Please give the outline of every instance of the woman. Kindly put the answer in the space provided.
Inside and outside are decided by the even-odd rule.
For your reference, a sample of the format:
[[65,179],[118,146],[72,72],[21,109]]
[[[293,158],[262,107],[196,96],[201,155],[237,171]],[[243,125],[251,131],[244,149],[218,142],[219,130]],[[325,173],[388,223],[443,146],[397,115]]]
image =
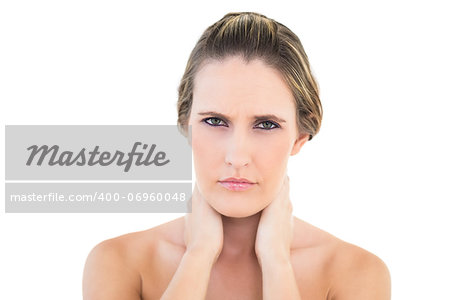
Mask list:
[[192,213],[148,230],[125,235],[102,242],[91,251],[86,263],[83,284],[84,299],[338,299],[390,299],[390,277],[387,267],[379,258],[367,251],[339,239],[293,216],[289,192],[289,179],[286,172],[289,156],[297,154],[303,145],[319,131],[322,115],[317,86],[310,70],[307,57],[297,36],[283,25],[256,13],[233,13],[225,16],[206,30],[192,52],[179,88],[178,122],[181,132],[186,136],[191,125],[192,148],[197,181],[192,196]]

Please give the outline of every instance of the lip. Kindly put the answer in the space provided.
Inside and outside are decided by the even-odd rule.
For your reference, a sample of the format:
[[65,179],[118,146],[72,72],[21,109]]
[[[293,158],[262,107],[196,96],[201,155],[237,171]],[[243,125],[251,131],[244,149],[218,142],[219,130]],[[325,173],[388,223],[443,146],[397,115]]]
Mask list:
[[255,185],[256,184],[244,178],[228,178],[219,182],[221,185],[229,190],[234,191],[244,191],[249,189]]
[[245,178],[237,178],[232,177],[219,181],[222,182],[228,182],[243,183],[247,183],[254,184],[254,182],[252,182]]

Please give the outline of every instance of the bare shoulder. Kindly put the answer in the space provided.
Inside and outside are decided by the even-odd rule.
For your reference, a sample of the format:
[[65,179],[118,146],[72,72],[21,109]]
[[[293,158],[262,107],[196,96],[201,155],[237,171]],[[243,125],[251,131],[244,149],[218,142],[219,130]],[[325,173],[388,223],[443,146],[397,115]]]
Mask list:
[[83,280],[83,299],[87,300],[92,299],[100,300],[103,299],[141,299],[142,289],[142,276],[146,269],[152,269],[153,265],[157,261],[155,253],[165,243],[170,243],[170,236],[164,233],[175,223],[173,221],[142,231],[129,233],[103,241],[96,245],[90,252],[87,257],[84,269]]
[[333,265],[333,277],[331,289],[331,299],[337,300],[344,299],[368,299],[387,300],[391,299],[391,284],[390,273],[384,261],[374,254],[364,249],[350,243],[341,240],[337,245],[335,259]]
[[132,235],[126,235],[103,241],[95,246],[90,252],[85,263],[83,277],[83,299],[87,300],[92,299],[140,299],[140,275],[134,267],[132,263],[133,258],[130,254],[130,248],[125,241],[135,239]]
[[391,284],[389,271],[385,263],[378,257],[374,254],[362,248],[342,240],[329,233],[302,220],[295,218],[294,244],[296,247],[295,252],[298,253],[299,260],[307,263],[298,264],[302,268],[309,267],[320,271],[316,277],[321,279],[314,282],[321,282],[321,288],[327,290],[326,294],[328,299],[338,300],[343,299],[349,300],[354,299],[375,299],[379,300],[390,299]]

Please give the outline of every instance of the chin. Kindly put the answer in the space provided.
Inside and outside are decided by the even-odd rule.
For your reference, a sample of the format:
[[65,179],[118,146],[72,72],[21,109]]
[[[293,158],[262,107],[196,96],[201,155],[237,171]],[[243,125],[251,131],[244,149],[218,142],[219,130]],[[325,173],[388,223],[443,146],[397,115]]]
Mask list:
[[238,218],[243,218],[251,216],[256,214],[263,210],[263,207],[257,207],[253,208],[245,207],[237,207],[230,205],[219,205],[211,204],[212,207],[219,213],[227,217]]

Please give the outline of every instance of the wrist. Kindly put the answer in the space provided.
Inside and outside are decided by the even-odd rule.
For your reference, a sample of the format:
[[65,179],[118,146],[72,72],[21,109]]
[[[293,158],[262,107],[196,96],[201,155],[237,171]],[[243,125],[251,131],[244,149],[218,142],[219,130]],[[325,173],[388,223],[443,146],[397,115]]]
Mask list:
[[294,271],[293,270],[292,264],[290,260],[291,259],[286,259],[285,257],[281,258],[282,257],[278,258],[272,257],[273,258],[266,259],[262,259],[259,261],[260,263],[261,270],[263,274],[263,277],[270,278],[279,278],[279,276],[284,276],[284,274],[289,274]]
[[261,265],[266,265],[269,267],[273,267],[283,265],[290,264],[290,251],[289,253],[279,251],[281,252],[261,253],[257,254],[258,261],[259,261]]
[[219,254],[217,251],[209,248],[197,247],[186,248],[185,256],[200,260],[206,261],[212,264],[216,261]]

